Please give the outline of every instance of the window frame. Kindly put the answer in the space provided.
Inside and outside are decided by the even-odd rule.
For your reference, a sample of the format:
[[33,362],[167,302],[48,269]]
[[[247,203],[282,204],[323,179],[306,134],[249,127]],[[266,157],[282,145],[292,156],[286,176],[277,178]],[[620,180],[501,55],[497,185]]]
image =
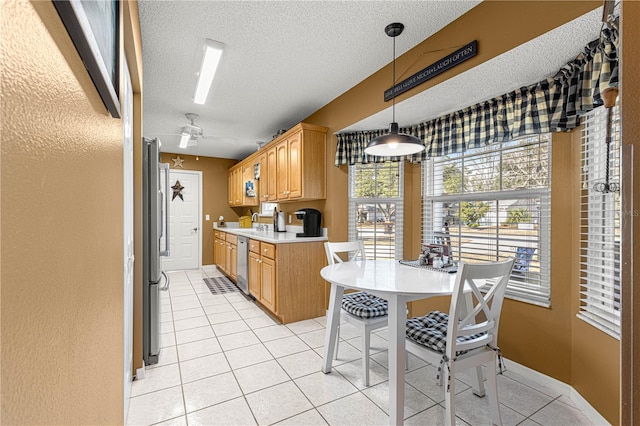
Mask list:
[[[359,239],[359,233],[357,228],[358,212],[356,206],[359,204],[376,204],[391,203],[395,204],[394,241],[394,259],[401,260],[403,255],[404,187],[404,161],[393,162],[385,162],[349,165],[348,172],[348,192],[349,214],[348,218],[349,224],[349,240],[352,241]],[[355,197],[356,184],[355,173],[359,167],[375,168],[377,170],[382,167],[388,167],[391,165],[397,166],[398,182],[398,193],[397,197]],[[365,250],[367,258],[371,259],[375,259],[376,249],[368,249],[365,243]],[[378,232],[376,228],[374,232],[374,246],[375,246]],[[375,228],[379,227],[375,222]]]
[[[495,240],[494,244],[486,242],[486,252],[496,257],[490,260],[498,260],[506,258],[503,247],[513,248],[513,253],[508,255],[516,256],[520,247],[514,245],[521,241],[525,250],[531,243],[527,237],[509,237],[506,230],[501,233],[501,201],[537,200],[538,209],[535,259],[540,270],[536,273],[529,272],[527,263],[526,273],[513,272],[506,294],[508,298],[547,308],[551,307],[551,260],[550,256],[551,222],[551,134],[530,135],[502,143],[497,143],[478,149],[471,149],[466,152],[430,159],[423,163],[422,172],[423,213],[422,218],[422,240],[424,244],[429,244],[445,233],[435,231],[448,215],[445,207],[436,207],[440,203],[457,203],[458,213],[456,217],[458,222],[462,222],[461,213],[462,202],[481,202],[488,203],[488,207],[496,222],[489,225],[495,227],[495,237],[479,235],[480,240]],[[539,179],[546,183],[529,188],[505,189],[503,184],[505,164],[503,155],[506,151],[521,154],[528,148],[537,146],[538,163],[543,160],[546,165],[547,175]],[[485,166],[489,173],[491,179],[497,179],[499,183],[498,190],[468,191],[465,179],[465,158],[473,161],[484,157],[498,159],[489,166]],[[436,179],[436,170],[440,170],[443,176],[446,165],[458,165],[461,176],[460,193],[445,194],[443,177]],[[458,237],[458,247],[462,247],[462,241],[474,234],[468,230],[463,232],[459,223],[457,232],[452,233],[450,225],[448,238]],[[457,251],[455,260],[459,260],[463,252]],[[489,288],[492,283],[488,283],[484,288]],[[443,192],[436,196],[438,189]],[[546,152],[541,155],[543,148]]]

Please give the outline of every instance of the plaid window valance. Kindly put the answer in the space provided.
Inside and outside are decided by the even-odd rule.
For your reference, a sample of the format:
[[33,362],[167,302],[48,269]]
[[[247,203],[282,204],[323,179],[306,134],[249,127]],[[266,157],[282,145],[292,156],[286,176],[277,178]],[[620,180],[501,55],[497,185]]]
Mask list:
[[424,142],[426,149],[421,153],[404,157],[375,157],[364,154],[364,150],[370,140],[387,132],[386,130],[363,131],[337,134],[336,166],[375,162],[408,160],[414,162],[419,162],[428,158],[463,151],[493,143],[504,142],[524,135],[571,130],[579,125],[582,115],[603,104],[600,94],[606,87],[618,87],[617,30],[604,28],[600,38],[589,43],[577,58],[564,66],[552,77],[532,85],[520,88],[504,95],[474,105],[438,118],[401,129],[402,133],[412,134]]

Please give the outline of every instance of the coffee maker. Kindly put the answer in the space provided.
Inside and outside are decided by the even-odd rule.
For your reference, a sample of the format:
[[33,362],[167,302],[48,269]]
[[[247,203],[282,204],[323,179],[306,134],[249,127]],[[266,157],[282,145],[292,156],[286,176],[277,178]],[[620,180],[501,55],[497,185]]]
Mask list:
[[317,237],[322,236],[321,217],[321,212],[315,209],[309,208],[305,208],[299,210],[295,212],[296,218],[301,219],[303,223],[303,233],[296,233],[296,237]]

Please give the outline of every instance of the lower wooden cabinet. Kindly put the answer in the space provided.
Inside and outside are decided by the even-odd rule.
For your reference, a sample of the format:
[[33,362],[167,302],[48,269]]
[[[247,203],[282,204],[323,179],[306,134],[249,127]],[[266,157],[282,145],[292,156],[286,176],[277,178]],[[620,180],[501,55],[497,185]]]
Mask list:
[[237,281],[237,245],[227,242],[226,245],[225,270],[226,273],[232,280]]
[[277,298],[276,297],[276,264],[275,260],[264,257],[263,256],[261,264],[261,272],[262,276],[261,289],[261,302],[266,308],[275,313],[277,312],[276,305]]
[[248,286],[250,294],[254,296],[257,300],[261,300],[261,292],[262,272],[260,262],[260,255],[250,251],[248,258],[249,265],[248,270]]
[[218,268],[221,271],[233,281],[237,282],[237,236],[220,231],[215,231],[214,236],[214,263]]
[[319,317],[325,315],[325,283],[320,276],[319,270],[326,264],[323,242],[272,244],[253,240],[249,241],[249,271],[248,284],[250,292],[263,307],[269,311],[284,324]]
[[250,251],[249,256],[249,291],[263,306],[273,313],[277,315],[276,278],[276,250],[275,245],[263,242],[259,242],[255,240],[251,240],[249,246]]
[[226,265],[226,242],[222,236],[223,240],[219,238],[214,240],[214,263],[220,271],[224,272]]

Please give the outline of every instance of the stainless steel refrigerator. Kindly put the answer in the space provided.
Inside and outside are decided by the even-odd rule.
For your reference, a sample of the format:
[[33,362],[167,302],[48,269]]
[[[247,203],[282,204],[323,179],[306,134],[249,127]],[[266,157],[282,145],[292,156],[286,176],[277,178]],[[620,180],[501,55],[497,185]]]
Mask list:
[[169,256],[169,198],[167,194],[169,186],[169,165],[160,163],[160,140],[143,138],[143,306],[143,358],[146,366],[157,363],[160,351],[160,326],[161,320],[160,291],[166,291],[169,287],[169,277],[161,268],[160,256]]

